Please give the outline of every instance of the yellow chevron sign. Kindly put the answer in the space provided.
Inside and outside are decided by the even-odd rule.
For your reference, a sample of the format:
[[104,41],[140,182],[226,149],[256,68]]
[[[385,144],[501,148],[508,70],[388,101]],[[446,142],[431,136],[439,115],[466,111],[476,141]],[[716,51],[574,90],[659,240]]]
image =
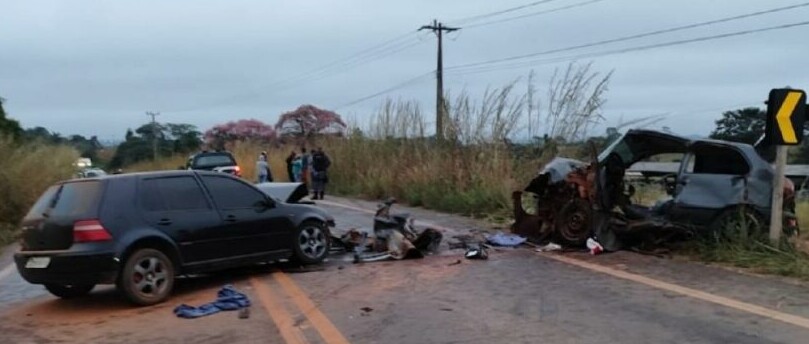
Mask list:
[[801,90],[783,89],[773,89],[770,93],[768,104],[767,133],[770,143],[784,145],[795,145],[799,144],[803,136],[803,130],[805,118],[806,104],[806,97],[805,92]]

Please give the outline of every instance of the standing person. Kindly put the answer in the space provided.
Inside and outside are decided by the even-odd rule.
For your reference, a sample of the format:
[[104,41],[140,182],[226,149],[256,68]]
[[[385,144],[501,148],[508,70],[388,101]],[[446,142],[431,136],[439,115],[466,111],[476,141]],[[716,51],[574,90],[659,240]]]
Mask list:
[[290,153],[286,159],[286,163],[288,176],[288,180],[291,182],[295,182],[295,175],[293,172],[293,162],[297,155],[295,151],[294,150],[290,152]]
[[264,160],[267,164],[266,170],[267,176],[267,181],[269,182],[273,182],[274,180],[269,162],[269,158],[267,152],[263,150],[262,154],[264,158]]
[[301,180],[306,186],[308,189],[310,186],[310,181],[311,159],[311,155],[308,153],[306,148],[304,147],[302,150],[301,160],[302,164]]
[[302,164],[302,159],[300,156],[296,156],[293,160],[292,165],[293,177],[292,181],[295,182],[301,182]]
[[317,200],[318,199],[323,200],[324,198],[325,189],[328,179],[327,171],[330,166],[331,162],[328,156],[324,153],[323,148],[319,147],[312,153],[312,175],[313,195],[313,199]]
[[256,165],[256,171],[258,179],[258,183],[264,183],[269,181],[269,167],[266,160],[266,156],[263,152],[259,156]]

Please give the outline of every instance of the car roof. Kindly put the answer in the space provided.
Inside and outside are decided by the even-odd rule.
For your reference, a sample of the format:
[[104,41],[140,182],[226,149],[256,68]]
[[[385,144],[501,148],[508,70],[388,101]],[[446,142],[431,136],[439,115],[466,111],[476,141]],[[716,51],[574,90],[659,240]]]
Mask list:
[[191,157],[208,156],[223,155],[227,155],[232,157],[234,155],[230,152],[226,151],[211,151],[209,152],[200,152],[191,156]]
[[131,178],[152,177],[163,177],[182,176],[205,175],[226,176],[230,176],[229,174],[217,173],[219,172],[192,170],[164,170],[160,171],[155,171],[139,172],[116,174],[109,174],[95,177],[66,180],[60,183],[80,182],[98,180],[107,180]]

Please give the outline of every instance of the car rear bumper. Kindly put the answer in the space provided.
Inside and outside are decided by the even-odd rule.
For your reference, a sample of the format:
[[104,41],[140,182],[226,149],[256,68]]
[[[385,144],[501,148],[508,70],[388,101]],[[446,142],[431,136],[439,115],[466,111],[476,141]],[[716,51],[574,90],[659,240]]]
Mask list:
[[[34,284],[58,284],[67,285],[90,284],[111,284],[115,282],[119,268],[119,264],[113,253],[89,253],[60,252],[56,253],[46,251],[28,252],[22,251],[14,255],[15,263],[20,274],[27,282]],[[46,268],[35,268],[25,267],[31,257],[46,257],[51,259]]]

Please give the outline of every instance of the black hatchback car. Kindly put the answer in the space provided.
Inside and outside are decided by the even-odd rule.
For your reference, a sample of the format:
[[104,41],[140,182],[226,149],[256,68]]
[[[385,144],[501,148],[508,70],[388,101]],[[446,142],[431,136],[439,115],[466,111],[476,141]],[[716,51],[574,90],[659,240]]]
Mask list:
[[238,266],[292,258],[304,264],[318,264],[328,255],[330,243],[329,227],[334,225],[334,219],[322,210],[310,205],[290,204],[266,194],[254,186],[228,174],[199,171],[170,171],[119,175],[62,182],[47,189],[22,221],[23,232],[20,251],[15,254],[15,263],[22,277],[32,284],[43,284],[49,292],[64,299],[88,294],[96,284],[114,284],[131,301],[140,305],[149,305],[164,301],[170,294],[177,275],[205,272]]

